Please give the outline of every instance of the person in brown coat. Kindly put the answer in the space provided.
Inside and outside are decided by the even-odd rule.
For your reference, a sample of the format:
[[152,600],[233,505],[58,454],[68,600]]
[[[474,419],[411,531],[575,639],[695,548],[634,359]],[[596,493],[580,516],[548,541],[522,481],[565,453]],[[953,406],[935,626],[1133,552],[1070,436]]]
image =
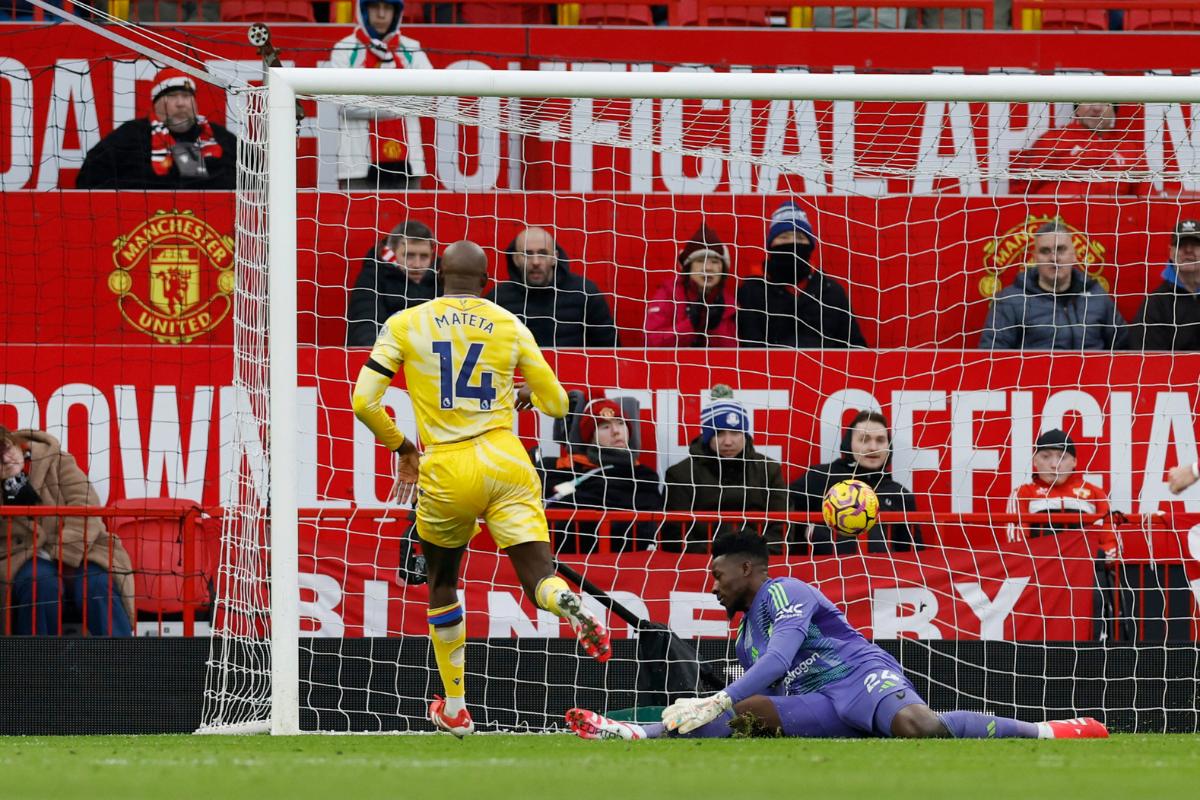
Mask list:
[[[134,587],[131,559],[118,538],[107,531],[102,519],[95,517],[17,517],[0,518],[0,540],[0,611],[6,601],[11,604],[12,631],[19,635],[59,633],[59,604],[64,601],[82,616],[85,631],[94,635],[129,636],[132,631]],[[98,496],[82,470],[54,437],[42,431],[23,429],[14,432],[0,426],[0,502],[6,505],[99,506]]]

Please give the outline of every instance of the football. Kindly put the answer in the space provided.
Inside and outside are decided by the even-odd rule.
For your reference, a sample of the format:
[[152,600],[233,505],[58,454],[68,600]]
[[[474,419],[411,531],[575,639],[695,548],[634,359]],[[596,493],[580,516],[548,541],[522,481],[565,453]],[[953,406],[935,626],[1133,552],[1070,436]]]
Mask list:
[[824,522],[839,535],[847,537],[861,537],[872,529],[877,521],[879,504],[877,496],[872,488],[863,482],[851,479],[840,482],[830,487],[825,496],[822,507]]

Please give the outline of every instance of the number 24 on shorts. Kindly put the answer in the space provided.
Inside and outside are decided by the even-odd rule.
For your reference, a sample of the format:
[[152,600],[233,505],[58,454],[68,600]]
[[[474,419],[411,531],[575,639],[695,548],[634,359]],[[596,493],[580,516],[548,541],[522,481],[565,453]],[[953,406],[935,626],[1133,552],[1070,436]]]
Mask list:
[[901,676],[894,672],[889,670],[881,670],[883,671],[869,673],[864,679],[864,684],[868,693],[872,693],[878,688],[885,690],[899,686],[902,680]]
[[454,408],[455,397],[479,400],[480,410],[489,411],[496,395],[490,370],[481,371],[479,385],[471,385],[471,379],[483,350],[483,344],[477,342],[470,345],[456,379],[454,375],[452,343],[448,341],[434,341],[431,348],[439,356],[440,376],[440,408],[445,409]]

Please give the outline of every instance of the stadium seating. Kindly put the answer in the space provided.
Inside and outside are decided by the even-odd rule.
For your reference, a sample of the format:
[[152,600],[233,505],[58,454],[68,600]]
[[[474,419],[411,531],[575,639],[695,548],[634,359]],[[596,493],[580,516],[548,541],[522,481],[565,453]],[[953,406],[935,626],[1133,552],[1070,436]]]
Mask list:
[[650,5],[622,4],[583,4],[580,9],[579,18],[579,25],[654,25]]
[[227,22],[258,21],[301,22],[315,22],[312,4],[304,0],[225,0],[221,4],[221,20]]
[[687,26],[766,27],[770,25],[768,6],[762,4],[754,5],[726,5],[718,3],[709,3],[704,0],[679,0],[670,7],[674,16],[671,20],[672,25]]
[[[117,512],[111,523],[111,530],[120,538],[131,558],[135,574],[136,608],[139,613],[154,616],[181,615],[184,610],[184,597],[191,598],[197,610],[207,608],[211,601],[210,577],[215,571],[215,554],[205,547],[205,528],[199,525],[186,538],[182,521],[185,514],[200,511],[192,501],[164,498],[119,500],[110,505]],[[144,510],[178,511],[179,517],[152,517],[138,516]],[[185,569],[185,538],[190,564],[190,569]]]
[[1200,8],[1181,8],[1172,10],[1157,10],[1131,9],[1125,12],[1124,30],[1132,31],[1167,31],[1200,30]]
[[1051,8],[1042,10],[1041,29],[1048,30],[1109,31],[1108,11],[1102,9],[1056,9]]

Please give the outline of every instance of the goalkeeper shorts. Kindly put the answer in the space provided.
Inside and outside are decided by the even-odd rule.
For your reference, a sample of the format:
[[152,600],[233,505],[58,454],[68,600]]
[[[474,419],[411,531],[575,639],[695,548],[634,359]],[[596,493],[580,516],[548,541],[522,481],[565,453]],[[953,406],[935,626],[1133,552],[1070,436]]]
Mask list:
[[464,441],[430,446],[421,460],[416,521],[417,535],[423,540],[445,548],[463,548],[480,529],[477,519],[481,518],[487,523],[490,535],[500,549],[531,541],[549,542],[540,481],[529,457],[516,436],[508,429],[495,429]]

